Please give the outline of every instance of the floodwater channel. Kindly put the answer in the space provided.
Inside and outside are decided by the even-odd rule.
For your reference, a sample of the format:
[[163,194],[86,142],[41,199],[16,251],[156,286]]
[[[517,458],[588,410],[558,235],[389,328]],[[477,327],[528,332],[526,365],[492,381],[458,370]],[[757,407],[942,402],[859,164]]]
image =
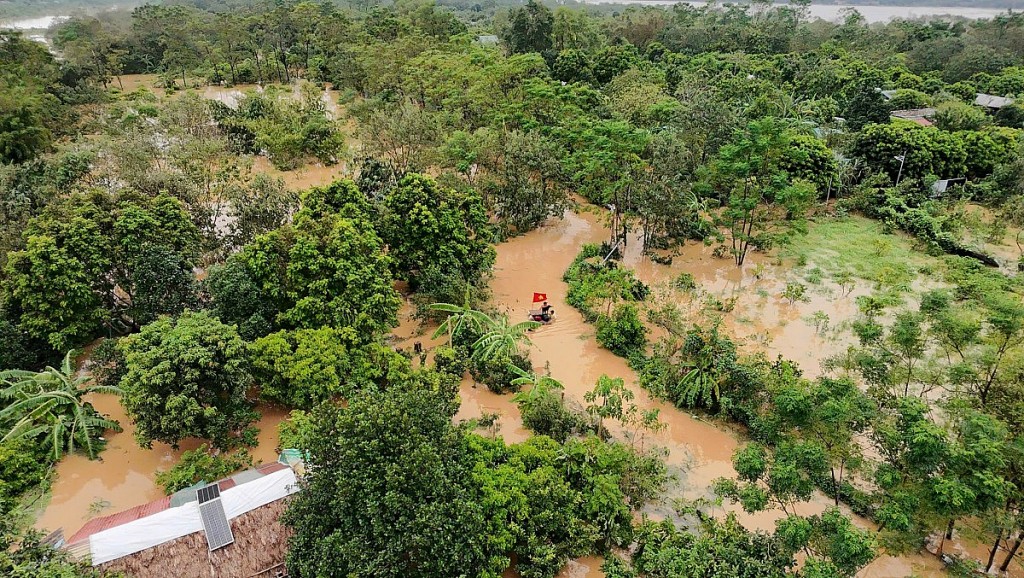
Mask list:
[[[107,445],[95,461],[81,455],[67,456],[57,464],[49,501],[34,525],[37,529],[48,531],[63,529],[65,537],[70,537],[90,519],[119,512],[163,497],[163,491],[155,482],[156,472],[169,469],[176,464],[184,452],[199,447],[202,442],[196,439],[184,440],[177,450],[166,444],[155,442],[150,450],[140,447],[134,437],[135,429],[116,395],[96,394],[89,398],[98,411],[119,422],[124,430],[119,433],[110,431],[106,432]],[[262,405],[258,408],[262,417],[256,424],[260,428],[259,445],[250,451],[255,464],[277,461],[279,440],[277,425],[287,417],[287,411],[278,407]]]

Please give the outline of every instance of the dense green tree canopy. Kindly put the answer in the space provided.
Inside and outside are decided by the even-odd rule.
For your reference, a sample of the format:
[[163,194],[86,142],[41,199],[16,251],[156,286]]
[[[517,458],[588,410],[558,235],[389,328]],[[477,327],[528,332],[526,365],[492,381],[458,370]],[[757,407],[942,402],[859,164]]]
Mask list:
[[414,576],[498,576],[503,569],[499,553],[489,546],[484,530],[485,519],[481,504],[475,501],[470,479],[472,464],[465,434],[450,423],[455,409],[446,392],[433,391],[421,385],[391,387],[383,392],[368,392],[351,400],[348,407],[332,416],[325,413],[309,458],[318,466],[285,518],[297,531],[290,542],[288,570],[297,576],[345,575]]
[[137,334],[125,338],[119,345],[124,354],[126,371],[121,379],[122,402],[135,424],[137,441],[148,448],[154,440],[176,445],[185,438],[196,437],[211,440],[216,447],[229,447],[233,442],[233,438],[258,417],[248,399],[248,391],[252,384],[245,344],[232,326],[225,325],[206,313],[186,312],[177,318],[165,317],[146,326]]
[[105,326],[118,330],[136,327],[166,313],[177,313],[193,303],[195,290],[192,269],[198,254],[199,235],[189,215],[179,201],[167,195],[148,198],[128,193],[113,196],[95,190],[88,194],[75,195],[49,208],[47,212],[31,221],[23,234],[26,249],[10,253],[5,270],[4,299],[8,316],[31,337],[47,341],[54,349],[63,349],[83,343]]
[[228,260],[226,264],[211,271],[208,283],[215,309],[225,322],[236,323],[246,337],[262,336],[276,328],[316,329],[321,327],[352,328],[361,339],[369,339],[395,324],[399,301],[392,284],[392,260],[364,213],[367,209],[354,186],[348,183],[313,191],[305,197],[307,202],[296,216],[295,223],[261,235]]

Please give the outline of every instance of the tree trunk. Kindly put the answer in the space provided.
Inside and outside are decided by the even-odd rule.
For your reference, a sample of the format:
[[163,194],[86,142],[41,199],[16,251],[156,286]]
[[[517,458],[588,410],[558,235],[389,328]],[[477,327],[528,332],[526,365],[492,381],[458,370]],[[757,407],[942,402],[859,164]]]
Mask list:
[[987,563],[985,567],[985,573],[989,573],[994,563],[995,558],[1002,538],[1003,532],[1001,528],[998,532],[992,548],[989,555]]
[[951,518],[948,523],[945,535],[945,539],[952,539],[954,530],[955,520]]
[[1019,532],[1016,537],[1012,546],[1008,554],[1004,560],[1000,567],[1000,572],[1006,572],[1009,566],[1021,545],[1023,536],[1022,537],[1022,533]]
[[259,58],[258,51],[254,50],[253,52],[257,70],[258,82],[262,87],[263,84],[263,73]]

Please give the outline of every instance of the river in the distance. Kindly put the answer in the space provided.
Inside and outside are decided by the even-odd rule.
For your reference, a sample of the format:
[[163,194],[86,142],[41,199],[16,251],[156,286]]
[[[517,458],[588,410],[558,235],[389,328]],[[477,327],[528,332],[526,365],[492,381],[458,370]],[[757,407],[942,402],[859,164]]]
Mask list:
[[0,20],[0,28],[7,29],[21,30],[25,31],[30,30],[44,30],[61,20],[67,18],[66,16],[46,16],[34,18],[15,20],[11,21],[5,20]]
[[[884,23],[896,19],[912,19],[951,16],[976,19],[993,17],[1007,11],[1002,9],[965,7],[919,6],[832,5],[815,5],[809,7],[809,17],[830,21],[842,21],[846,10],[855,9],[870,23]],[[582,0],[586,3],[595,4],[639,4],[657,6],[669,6],[679,3],[683,3],[698,7],[705,6],[706,2],[689,1],[679,2],[672,0]],[[1017,9],[1024,9],[1023,1]]]

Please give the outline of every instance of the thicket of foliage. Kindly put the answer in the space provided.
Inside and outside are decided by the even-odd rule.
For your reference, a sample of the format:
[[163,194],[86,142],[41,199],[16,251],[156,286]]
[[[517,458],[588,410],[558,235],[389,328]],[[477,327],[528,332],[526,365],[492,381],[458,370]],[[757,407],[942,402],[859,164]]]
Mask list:
[[372,571],[390,576],[470,575],[499,576],[509,564],[509,554],[515,553],[523,576],[553,577],[569,558],[627,543],[632,537],[631,512],[653,497],[665,479],[664,466],[655,458],[640,456],[627,447],[590,438],[568,441],[564,446],[544,436],[518,445],[507,446],[500,440],[488,440],[469,434],[451,422],[456,409],[451,381],[436,390],[421,377],[383,391],[368,390],[350,400],[346,408],[323,408],[316,413],[314,430],[308,441],[311,461],[317,465],[285,518],[296,529],[289,554],[289,571],[299,576],[317,575],[337,569],[356,574]]
[[100,415],[84,396],[100,393],[120,393],[118,387],[94,384],[90,376],[77,375],[72,364],[72,352],[68,352],[59,368],[47,367],[43,371],[9,370],[0,373],[0,400],[4,400],[4,407],[0,411],[0,443],[23,441],[45,448],[49,461],[58,461],[63,455],[80,450],[91,459],[95,459],[103,445],[102,436],[106,429],[121,431],[119,424]]
[[252,458],[245,449],[232,454],[213,453],[205,443],[199,447],[183,453],[179,462],[166,471],[157,471],[155,478],[156,483],[163,488],[165,494],[170,495],[178,491],[189,487],[201,482],[211,483],[222,479],[236,472],[252,466]]
[[30,339],[44,341],[55,350],[65,350],[96,337],[103,328],[119,330],[138,327],[153,320],[160,314],[179,312],[196,301],[192,268],[198,255],[199,235],[184,207],[174,198],[162,194],[152,198],[127,193],[111,194],[95,191],[76,195],[49,206],[43,214],[31,220],[23,233],[24,250],[8,252],[3,289],[4,313]]

